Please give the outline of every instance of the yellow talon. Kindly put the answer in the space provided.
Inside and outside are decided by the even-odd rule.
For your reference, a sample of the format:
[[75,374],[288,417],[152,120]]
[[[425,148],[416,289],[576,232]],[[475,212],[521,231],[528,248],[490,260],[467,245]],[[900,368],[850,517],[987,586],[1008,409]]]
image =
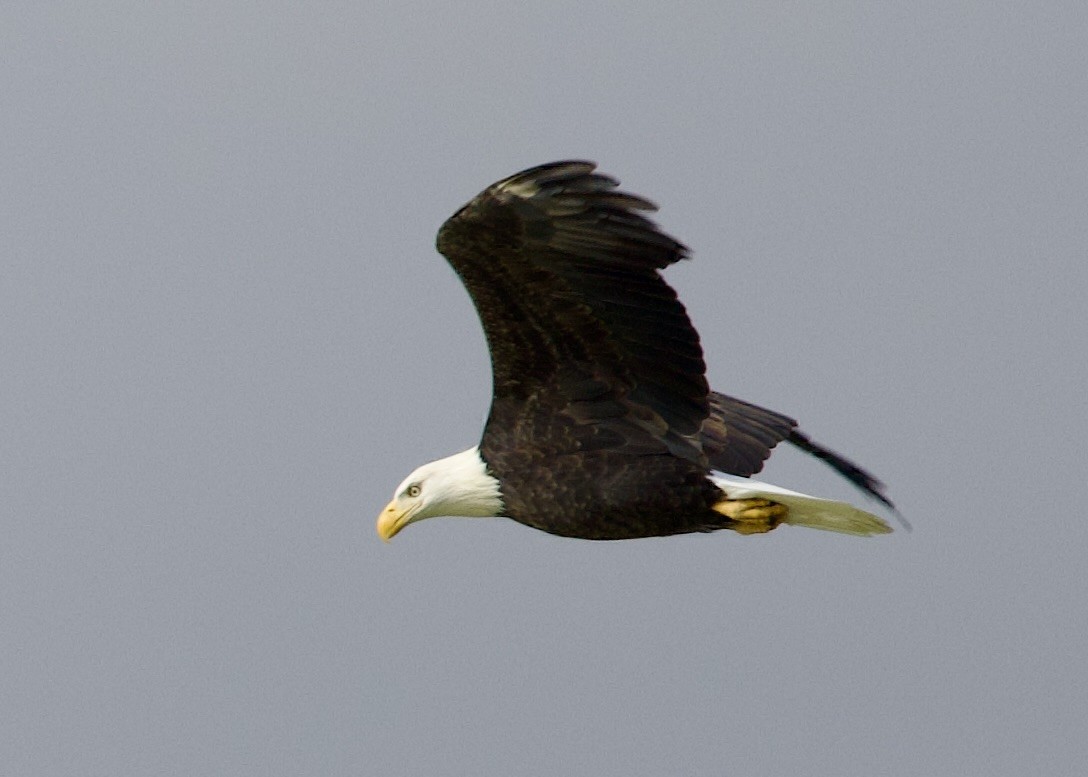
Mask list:
[[753,499],[723,500],[714,505],[713,510],[724,516],[734,523],[728,528],[745,535],[770,532],[785,520],[789,509],[784,505],[766,499],[754,498]]

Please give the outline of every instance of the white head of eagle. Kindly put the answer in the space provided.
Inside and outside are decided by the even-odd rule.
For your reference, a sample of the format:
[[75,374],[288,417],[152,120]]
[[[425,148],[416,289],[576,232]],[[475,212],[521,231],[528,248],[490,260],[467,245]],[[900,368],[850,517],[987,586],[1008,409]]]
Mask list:
[[477,446],[457,454],[422,465],[412,472],[397,488],[391,501],[379,516],[377,530],[383,540],[388,541],[410,523],[437,516],[480,517],[498,517],[503,507],[499,481],[488,473]]

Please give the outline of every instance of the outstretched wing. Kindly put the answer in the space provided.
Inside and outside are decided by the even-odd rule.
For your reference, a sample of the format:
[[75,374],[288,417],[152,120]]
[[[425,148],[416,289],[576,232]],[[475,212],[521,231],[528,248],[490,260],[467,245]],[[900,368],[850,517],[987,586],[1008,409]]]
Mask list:
[[709,392],[710,412],[701,429],[702,447],[711,467],[726,474],[748,477],[761,471],[766,460],[777,443],[788,438],[798,424],[795,420],[784,415],[717,392]]
[[537,443],[549,436],[556,450],[617,449],[632,453],[668,452],[695,461],[704,461],[697,436],[708,413],[708,390],[699,338],[673,289],[660,277],[659,270],[687,256],[685,246],[658,230],[642,213],[656,209],[648,200],[616,190],[616,180],[596,172],[593,162],[569,161],[534,167],[492,185],[452,216],[439,231],[437,245],[461,278],[476,306],[490,348],[493,374],[492,420],[501,414],[505,428],[514,425]]
[[766,459],[778,442],[785,440],[801,450],[821,460],[860,489],[893,510],[894,506],[884,492],[884,485],[879,479],[844,457],[815,442],[797,429],[797,422],[790,417],[717,392],[709,392],[710,414],[703,424],[700,435],[702,447],[711,467],[724,473],[746,477],[759,473]]

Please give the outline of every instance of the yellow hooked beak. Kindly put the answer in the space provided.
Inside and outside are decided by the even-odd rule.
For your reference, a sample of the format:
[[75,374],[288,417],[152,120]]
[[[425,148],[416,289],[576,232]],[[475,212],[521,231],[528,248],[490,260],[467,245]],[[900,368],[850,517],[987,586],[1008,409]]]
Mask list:
[[376,526],[377,532],[383,541],[388,542],[411,521],[411,512],[398,510],[395,500],[390,502],[378,517]]

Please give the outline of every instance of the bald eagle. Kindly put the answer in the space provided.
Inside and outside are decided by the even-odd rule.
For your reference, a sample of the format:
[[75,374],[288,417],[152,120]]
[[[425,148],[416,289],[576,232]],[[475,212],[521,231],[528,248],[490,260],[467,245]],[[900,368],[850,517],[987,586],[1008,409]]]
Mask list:
[[662,278],[659,271],[687,256],[687,249],[642,214],[657,209],[649,200],[617,190],[618,182],[585,161],[563,161],[531,168],[493,184],[448,219],[438,232],[437,247],[463,281],[477,309],[491,353],[493,400],[479,445],[419,467],[402,482],[376,522],[378,533],[386,542],[408,525],[433,516],[502,516],[543,531],[571,538],[611,540],[730,529],[743,534],[762,533],[786,523],[862,536],[892,531],[884,520],[847,503],[814,497],[753,480],[774,446],[783,440],[822,460],[889,509],[895,510],[877,478],[802,434],[791,417],[709,390],[700,340],[674,290]]

